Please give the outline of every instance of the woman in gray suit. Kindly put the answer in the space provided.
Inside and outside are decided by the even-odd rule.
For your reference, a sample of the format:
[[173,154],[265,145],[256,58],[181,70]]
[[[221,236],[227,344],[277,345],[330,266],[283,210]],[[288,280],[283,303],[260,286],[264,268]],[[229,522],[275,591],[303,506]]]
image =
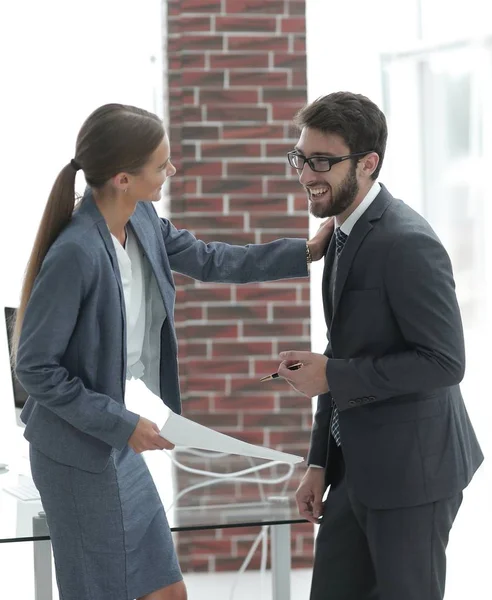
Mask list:
[[[175,291],[171,269],[203,281],[241,283],[307,276],[309,260],[322,257],[332,230],[329,223],[312,240],[286,239],[262,245],[234,246],[221,243],[203,243],[186,230],[178,230],[167,220],[158,218],[152,203],[159,200],[163,183],[176,172],[170,160],[169,142],[159,117],[135,107],[113,104],[100,107],[85,121],[77,138],[75,157],[60,172],[51,191],[28,264],[15,328],[16,372],[29,397],[21,416],[30,448],[32,475],[40,493],[50,530],[60,597],[64,600],[185,600],[186,593],[163,506],[140,452],[173,447],[160,436],[157,425],[125,408],[125,380],[133,377],[141,379],[173,411],[180,412],[176,338],[173,315]],[[89,185],[81,202],[75,207],[75,175],[81,168]]]

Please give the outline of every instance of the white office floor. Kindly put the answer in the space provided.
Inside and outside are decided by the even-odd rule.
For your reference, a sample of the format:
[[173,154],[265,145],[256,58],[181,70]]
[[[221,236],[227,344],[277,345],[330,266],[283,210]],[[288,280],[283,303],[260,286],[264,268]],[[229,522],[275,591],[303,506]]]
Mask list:
[[[257,600],[272,600],[270,572],[266,572],[262,577],[258,571],[249,571],[241,575],[235,586],[236,578],[236,573],[185,574],[189,600],[249,600],[253,597]],[[0,599],[6,600],[17,598],[24,600],[35,600],[34,593],[34,580],[32,562],[32,543],[19,543],[17,544],[0,544]],[[297,569],[292,571],[291,578],[291,600],[308,600],[310,583],[310,569]],[[53,593],[53,600],[60,600],[55,586]],[[234,594],[231,595],[234,587]]]
[[[473,483],[465,493],[464,502],[452,531],[448,553],[448,572],[446,600],[461,600],[466,597],[475,600],[485,600],[490,598],[490,585],[489,576],[492,554],[490,542],[492,538],[492,524],[490,518],[491,490],[488,484],[487,469],[486,463],[477,474]],[[260,574],[256,571],[243,574],[232,598],[231,591],[235,578],[235,573],[186,574],[185,578],[189,592],[189,600],[248,600],[254,596],[255,600],[271,600],[271,582],[268,572],[262,586]],[[33,547],[32,543],[16,543],[14,544],[0,544],[0,599],[18,598],[25,600],[34,600]],[[310,583],[310,570],[293,570],[291,577],[292,591],[291,600],[308,600]],[[59,600],[56,591],[53,596],[53,600]]]
[[[257,600],[272,600],[270,571],[266,573],[263,578],[255,570],[241,575],[235,588],[233,597],[231,593],[236,579],[235,573],[218,573],[209,575],[195,574],[190,574],[185,577],[189,594],[189,600],[249,600],[253,597]],[[311,571],[307,569],[294,569],[291,574],[291,600],[308,600],[311,576]]]

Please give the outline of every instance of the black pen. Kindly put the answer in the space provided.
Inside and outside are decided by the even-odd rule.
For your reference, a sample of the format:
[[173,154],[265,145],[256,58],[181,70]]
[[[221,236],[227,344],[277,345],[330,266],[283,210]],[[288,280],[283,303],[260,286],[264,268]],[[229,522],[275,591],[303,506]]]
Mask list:
[[[271,380],[276,379],[280,377],[278,373],[277,372],[270,375],[265,376],[261,378],[260,377],[260,382],[268,381]],[[296,370],[300,369],[303,365],[303,363],[297,363],[288,367],[289,370]]]

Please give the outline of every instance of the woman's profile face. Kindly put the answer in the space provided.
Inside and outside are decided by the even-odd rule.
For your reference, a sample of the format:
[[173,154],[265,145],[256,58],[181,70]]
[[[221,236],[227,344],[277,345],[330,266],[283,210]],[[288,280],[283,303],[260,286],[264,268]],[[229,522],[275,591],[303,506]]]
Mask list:
[[168,177],[172,177],[177,171],[171,162],[170,157],[170,148],[168,136],[166,134],[163,139],[151,156],[146,164],[137,175],[132,175],[130,185],[128,190],[135,199],[142,201],[146,201],[157,202],[161,197],[161,188]]

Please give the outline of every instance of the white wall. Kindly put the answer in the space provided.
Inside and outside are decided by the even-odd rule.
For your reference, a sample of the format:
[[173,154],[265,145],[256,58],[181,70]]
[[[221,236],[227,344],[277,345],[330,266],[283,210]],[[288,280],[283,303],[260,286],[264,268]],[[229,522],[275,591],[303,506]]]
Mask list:
[[[73,157],[76,135],[84,119],[99,105],[109,102],[130,103],[162,114],[162,25],[160,0],[87,0],[80,2],[57,0],[20,0],[13,2],[0,2],[0,191],[3,228],[0,237],[0,461],[18,439],[21,430],[15,426],[5,330],[3,322],[3,306],[17,306],[23,272],[49,191],[58,172]],[[32,557],[30,544],[1,544],[0,549],[0,597],[17,597],[32,598]],[[81,175],[77,182],[78,192],[83,191],[85,184]],[[19,564],[25,564],[22,581],[18,576]]]
[[[52,185],[59,171],[73,156],[77,132],[85,118],[99,105],[109,102],[131,103],[155,111],[161,111],[162,68],[160,0],[146,0],[145,4],[132,0],[87,0],[81,4],[60,0],[0,2],[0,67],[2,91],[0,95],[0,181],[3,231],[0,237],[0,308],[17,305],[23,273],[42,212]],[[0,322],[0,380],[2,387],[0,406],[0,422],[5,423],[1,413],[10,409],[9,390],[4,390],[8,369],[4,325]],[[80,193],[86,185],[80,174],[76,184]]]
[[0,19],[5,29],[0,38],[0,54],[2,62],[2,93],[0,97],[0,173],[2,188],[4,222],[9,222],[8,234],[0,237],[1,257],[9,252],[9,260],[2,264],[3,279],[2,292],[12,302],[16,302],[22,268],[25,264],[32,239],[52,184],[58,172],[73,156],[76,135],[83,121],[93,109],[102,104],[113,101],[134,104],[155,110],[154,93],[161,80],[149,58],[160,55],[161,39],[160,1],[154,0],[139,3],[134,0],[87,0],[81,4],[59,0],[25,0],[20,2],[1,2]]

